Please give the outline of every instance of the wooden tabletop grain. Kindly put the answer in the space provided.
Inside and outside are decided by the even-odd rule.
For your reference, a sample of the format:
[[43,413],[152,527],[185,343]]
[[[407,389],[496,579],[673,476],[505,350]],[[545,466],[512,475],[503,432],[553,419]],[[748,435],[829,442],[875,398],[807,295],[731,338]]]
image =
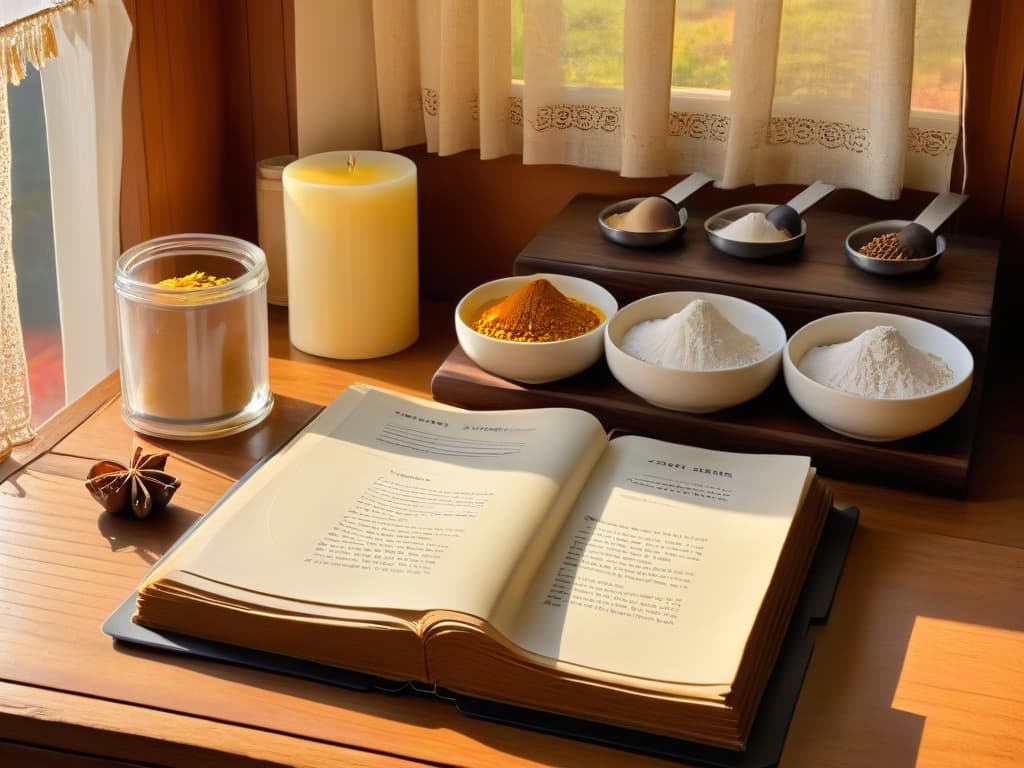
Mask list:
[[[387,358],[361,362],[328,361],[300,353],[288,345],[285,310],[271,308],[271,376],[276,406],[266,423],[239,436],[195,443],[150,440],[131,432],[121,417],[116,374],[43,426],[40,438],[0,465],[0,585],[0,765],[194,765],[513,766],[536,765],[641,766],[673,763],[466,718],[447,704],[420,697],[356,692],[238,667],[116,645],[99,631],[101,623],[136,586],[152,562],[254,462],[279,445],[351,382],[361,381],[426,395],[431,376],[454,345],[450,305],[424,303],[422,339],[409,350]],[[817,644],[784,750],[782,766],[1016,766],[1024,763],[1024,408],[1016,394],[1024,378],[1019,365],[994,359],[974,479],[968,500],[845,481],[831,480],[839,505],[856,504],[862,516],[828,623],[815,630]],[[184,481],[168,513],[143,523],[103,515],[82,484],[87,468],[99,458],[127,459],[135,444],[170,452],[169,469]]]

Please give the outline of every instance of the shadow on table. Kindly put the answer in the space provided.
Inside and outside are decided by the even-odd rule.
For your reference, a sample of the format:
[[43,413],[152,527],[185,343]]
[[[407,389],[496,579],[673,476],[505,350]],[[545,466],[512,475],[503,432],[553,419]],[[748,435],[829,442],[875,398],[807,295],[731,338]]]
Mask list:
[[117,516],[105,511],[97,517],[97,527],[110,546],[112,552],[118,552],[132,548],[146,562],[153,565],[176,540],[199,518],[199,514],[176,505],[172,503],[166,509],[154,511],[146,519],[138,519],[131,516]]

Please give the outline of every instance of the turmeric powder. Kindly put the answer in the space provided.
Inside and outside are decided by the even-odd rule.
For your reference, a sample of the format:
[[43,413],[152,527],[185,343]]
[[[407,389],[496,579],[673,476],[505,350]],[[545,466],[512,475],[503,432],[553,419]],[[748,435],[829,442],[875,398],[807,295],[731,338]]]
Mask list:
[[257,327],[254,302],[244,298],[208,303],[209,298],[198,289],[223,286],[232,280],[199,269],[186,274],[171,272],[174,276],[159,280],[155,286],[186,294],[183,298],[166,301],[156,298],[152,304],[127,303],[123,310],[129,341],[138,351],[137,388],[133,396],[135,408],[147,417],[182,422],[224,419],[245,409],[254,396],[259,364],[254,357],[254,334]]
[[229,282],[231,278],[219,278],[201,271],[194,271],[186,275],[179,277],[172,277],[160,281],[157,285],[163,288],[192,289],[204,288],[218,286],[223,284]]
[[482,334],[504,340],[520,342],[547,342],[563,340],[582,335],[599,326],[604,319],[602,312],[586,302],[566,296],[547,280],[541,278],[531,281],[497,303],[484,308],[480,316],[472,325],[473,329]]

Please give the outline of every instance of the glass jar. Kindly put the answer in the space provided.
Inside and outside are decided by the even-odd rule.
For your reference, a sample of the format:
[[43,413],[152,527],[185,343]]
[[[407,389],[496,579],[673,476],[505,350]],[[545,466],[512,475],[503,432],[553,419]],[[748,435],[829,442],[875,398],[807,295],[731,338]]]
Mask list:
[[[260,423],[274,406],[269,384],[269,354],[266,293],[268,270],[263,250],[251,243],[234,237],[206,234],[182,234],[153,239],[128,249],[117,262],[115,277],[120,345],[120,371],[124,420],[135,430],[148,435],[178,439],[204,439],[234,434]],[[198,272],[229,280],[221,285],[199,288],[173,288],[157,285],[163,280]]]

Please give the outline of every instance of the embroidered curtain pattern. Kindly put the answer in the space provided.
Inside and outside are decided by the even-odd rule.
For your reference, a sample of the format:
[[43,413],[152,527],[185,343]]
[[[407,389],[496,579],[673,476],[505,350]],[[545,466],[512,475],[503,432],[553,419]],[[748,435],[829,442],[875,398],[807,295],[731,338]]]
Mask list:
[[[948,188],[959,128],[960,88],[969,0],[583,0],[358,0],[342,13],[324,0],[296,0],[297,65],[317,61],[321,87],[298,82],[300,153],[321,150],[376,136],[385,150],[420,144],[443,155],[477,149],[483,159],[522,153],[524,163],[573,164],[643,177],[704,171],[725,187],[767,183],[807,183],[819,178],[883,198],[897,198],[903,186],[937,192]],[[339,77],[348,82],[376,82],[375,98],[348,101],[344,125],[328,117],[331,84],[339,87]],[[340,23],[350,26],[354,46],[312,39]]]

